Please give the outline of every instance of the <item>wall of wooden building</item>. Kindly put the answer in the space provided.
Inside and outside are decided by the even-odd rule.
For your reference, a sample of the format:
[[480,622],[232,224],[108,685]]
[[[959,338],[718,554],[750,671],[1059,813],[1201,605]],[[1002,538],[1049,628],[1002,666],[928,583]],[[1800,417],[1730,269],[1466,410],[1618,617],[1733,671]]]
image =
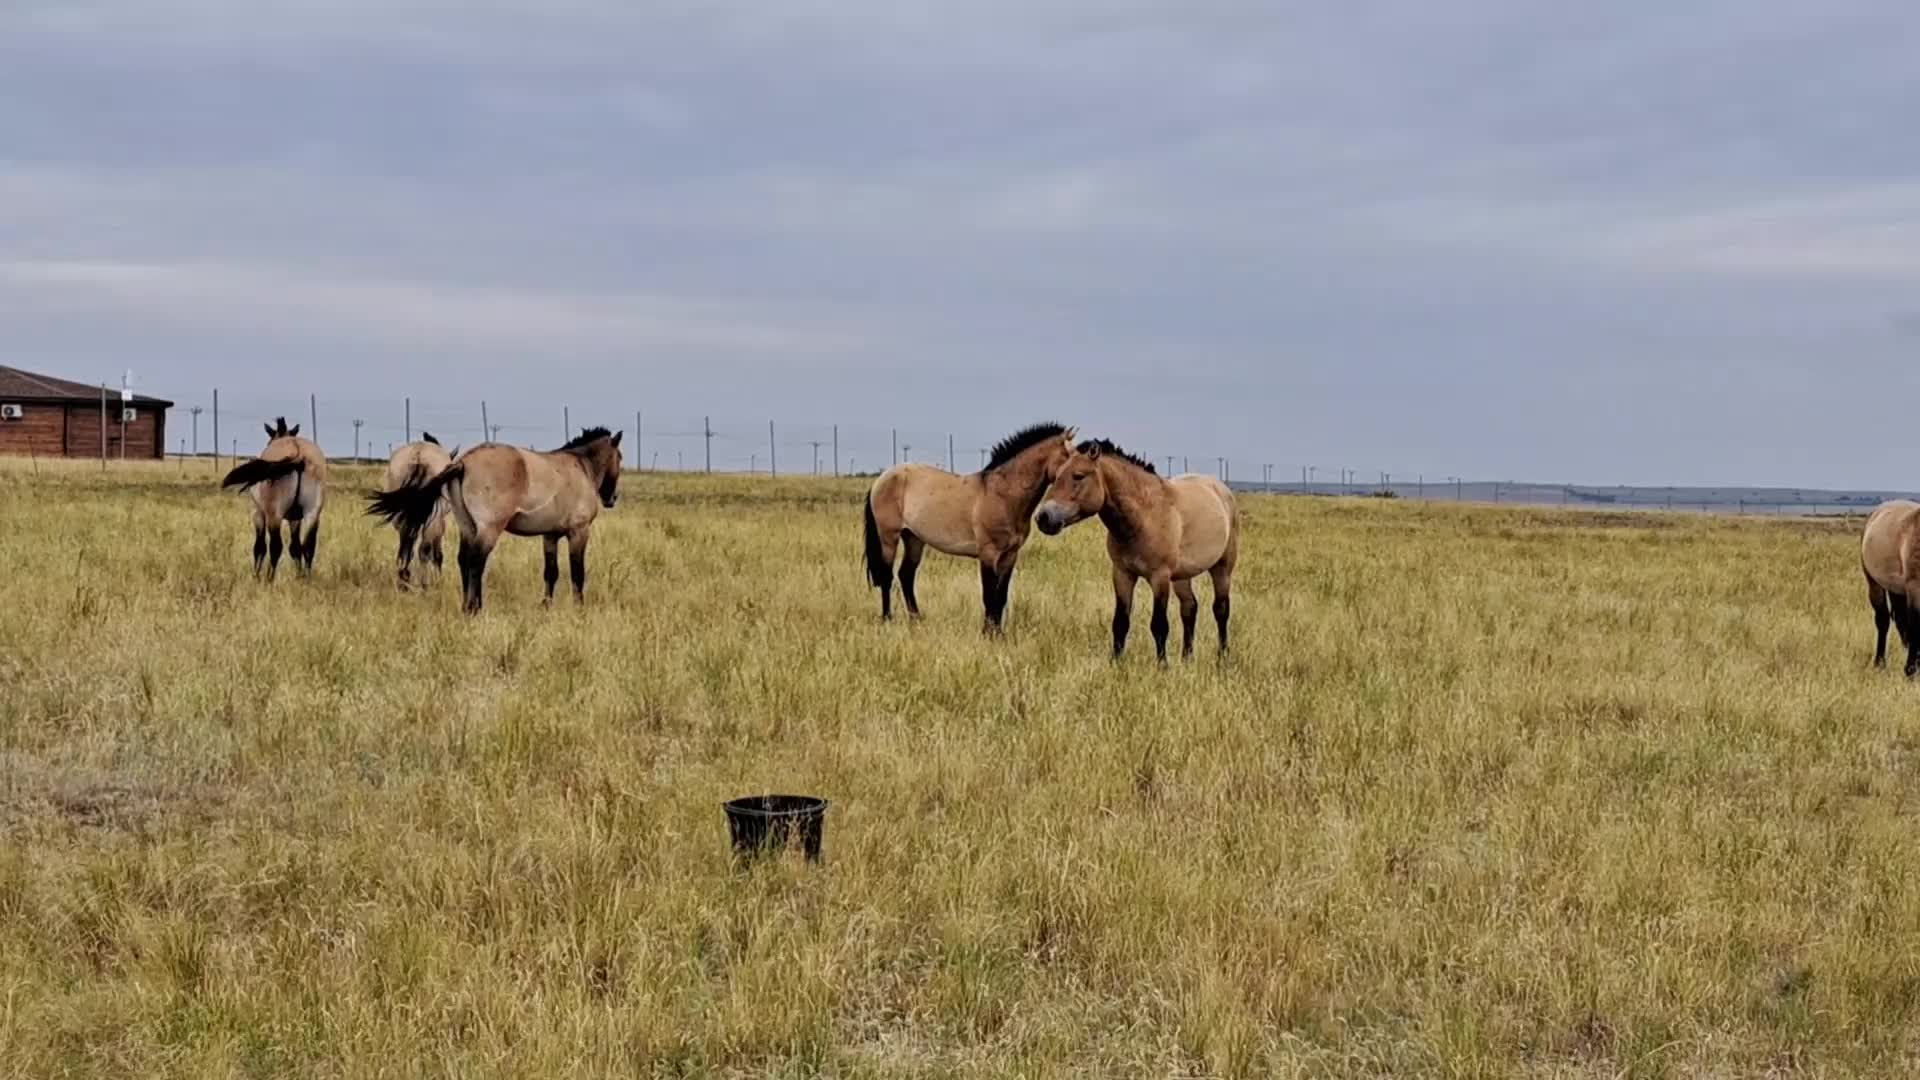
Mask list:
[[[101,451],[101,417],[98,405],[23,402],[23,419],[0,421],[0,453],[30,455],[99,458]],[[136,408],[136,419],[121,426],[118,403],[110,403],[107,427],[107,457],[121,458],[123,438],[127,459],[151,459],[165,456],[165,412],[155,408]]]

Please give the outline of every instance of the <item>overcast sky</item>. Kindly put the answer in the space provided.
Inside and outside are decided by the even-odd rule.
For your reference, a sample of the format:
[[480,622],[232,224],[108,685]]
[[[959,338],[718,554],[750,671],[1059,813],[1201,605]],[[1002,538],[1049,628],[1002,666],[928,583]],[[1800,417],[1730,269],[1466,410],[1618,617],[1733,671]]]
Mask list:
[[841,423],[846,454],[886,455],[892,426],[923,452],[954,431],[960,455],[1029,419],[1056,417],[1154,455],[1231,456],[1237,480],[1266,462],[1519,479],[1920,486],[1920,11],[1909,2],[1718,0],[1577,5],[1521,0],[1299,4],[1260,0],[788,0],[750,3],[589,0],[8,0],[0,25],[0,361],[95,382],[134,368],[139,390],[198,404],[215,385],[245,448],[258,441],[255,412],[303,413],[316,392],[329,450],[348,449],[347,414],[367,416],[370,443],[399,437],[401,395],[452,438],[477,439],[482,398],[519,442],[555,443],[561,418],[626,425],[644,408],[651,452],[697,461],[701,416],[713,414],[719,463],[745,465],[778,419],[783,470],[808,465],[805,442]]

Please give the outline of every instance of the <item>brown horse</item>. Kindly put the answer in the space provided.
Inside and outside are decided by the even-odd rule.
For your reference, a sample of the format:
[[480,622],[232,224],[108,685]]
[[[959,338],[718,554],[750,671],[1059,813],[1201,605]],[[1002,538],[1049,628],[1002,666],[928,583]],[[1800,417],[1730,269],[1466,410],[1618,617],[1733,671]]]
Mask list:
[[[450,465],[457,450],[450,454],[430,433],[423,431],[420,440],[403,445],[391,455],[385,476],[383,490],[392,491],[431,479]],[[403,521],[394,523],[400,535],[397,562],[398,586],[404,591],[409,587],[416,550],[423,567],[431,565],[436,573],[443,567],[442,539],[445,531],[446,503],[442,497],[420,530],[409,530]]]
[[299,424],[289,428],[283,416],[273,425],[264,425],[269,442],[259,455],[234,467],[223,479],[222,487],[235,487],[250,493],[254,509],[255,538],[253,556],[255,576],[274,580],[282,553],[281,523],[288,524],[288,544],[296,568],[311,577],[324,497],[327,468],[325,454],[311,441],[299,437]]
[[1204,572],[1213,580],[1213,607],[1222,655],[1227,651],[1231,577],[1237,560],[1240,524],[1231,490],[1215,478],[1194,473],[1163,480],[1150,464],[1103,440],[1084,441],[1061,467],[1038,512],[1038,525],[1048,536],[1096,514],[1106,526],[1116,600],[1112,626],[1113,655],[1117,660],[1124,652],[1136,583],[1146,578],[1154,596],[1151,626],[1160,662],[1166,662],[1169,591],[1179,595],[1184,633],[1183,658],[1192,656],[1198,607],[1191,580]]
[[469,449],[438,474],[370,497],[368,513],[409,528],[423,528],[445,492],[446,504],[460,529],[462,541],[458,556],[463,583],[464,611],[477,614],[482,608],[482,584],[487,562],[502,534],[542,537],[545,542],[544,579],[547,604],[551,603],[558,577],[558,542],[566,537],[575,599],[583,601],[586,578],[585,558],[591,526],[601,508],[614,507],[622,465],[621,434],[593,427],[555,451],[539,452],[497,443],[482,443]]
[[1876,627],[1875,667],[1885,666],[1889,623],[1896,627],[1907,652],[1904,673],[1910,678],[1920,673],[1920,592],[1920,503],[1907,500],[1890,500],[1875,509],[1866,522],[1862,542],[1862,564]]
[[1056,467],[1072,452],[1072,431],[1055,423],[1042,423],[1013,434],[994,447],[988,466],[975,475],[957,475],[930,465],[909,463],[892,466],[878,477],[869,491],[864,510],[865,559],[870,583],[881,591],[881,618],[891,618],[895,556],[904,547],[899,574],[902,595],[911,618],[921,617],[914,586],[926,546],[948,554],[979,560],[986,633],[1001,631],[1015,563],[1029,532],[1032,514]]

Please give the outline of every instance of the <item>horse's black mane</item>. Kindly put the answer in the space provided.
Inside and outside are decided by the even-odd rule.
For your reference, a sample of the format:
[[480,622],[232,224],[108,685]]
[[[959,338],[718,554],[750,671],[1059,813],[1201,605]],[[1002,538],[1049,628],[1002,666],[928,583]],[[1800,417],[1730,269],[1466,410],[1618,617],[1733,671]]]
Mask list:
[[1058,423],[1044,422],[1029,426],[1004,438],[992,448],[989,461],[983,472],[990,472],[1004,465],[1025,451],[1050,439],[1057,439],[1064,435],[1067,429]]
[[611,436],[611,431],[604,427],[591,427],[583,430],[581,434],[572,439],[555,452],[576,451],[581,450],[594,441]]
[[1151,474],[1157,475],[1157,470],[1153,464],[1103,438],[1104,439],[1089,439],[1080,443],[1076,450],[1082,453],[1087,453],[1097,448],[1101,454],[1115,456],[1136,466]]

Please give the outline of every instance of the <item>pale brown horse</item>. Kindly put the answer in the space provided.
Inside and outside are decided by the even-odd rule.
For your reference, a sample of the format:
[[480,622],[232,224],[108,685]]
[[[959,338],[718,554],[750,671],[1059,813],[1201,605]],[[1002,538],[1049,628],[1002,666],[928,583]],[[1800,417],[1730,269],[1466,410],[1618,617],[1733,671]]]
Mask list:
[[869,490],[864,509],[865,560],[870,583],[881,591],[881,618],[891,618],[894,559],[904,547],[898,578],[909,616],[921,616],[914,585],[926,546],[951,555],[979,560],[986,632],[1001,631],[1015,563],[1030,530],[1031,516],[1055,469],[1072,451],[1072,431],[1058,424],[1044,422],[1007,437],[994,448],[988,465],[978,474],[958,475],[931,465],[913,463],[897,464],[881,474]]
[[1159,661],[1166,661],[1169,592],[1179,595],[1184,632],[1183,657],[1192,656],[1198,608],[1191,579],[1207,573],[1213,581],[1213,609],[1222,655],[1227,651],[1231,580],[1238,553],[1240,521],[1230,489],[1213,477],[1192,473],[1165,480],[1149,464],[1102,439],[1083,442],[1062,466],[1039,509],[1037,523],[1048,536],[1089,517],[1098,516],[1107,529],[1115,595],[1112,635],[1114,658],[1123,655],[1131,617],[1132,598],[1139,579],[1148,581],[1154,597],[1151,625]]
[[462,543],[458,555],[466,613],[478,613],[483,605],[482,584],[488,559],[502,535],[539,536],[545,541],[544,575],[546,600],[550,605],[558,578],[558,542],[566,538],[575,599],[583,601],[586,578],[585,558],[591,527],[601,508],[614,507],[622,464],[621,433],[593,427],[555,451],[540,452],[497,443],[483,443],[470,448],[437,475],[370,497],[368,513],[417,529],[424,526],[444,493],[448,508],[461,531]]
[[1920,672],[1920,580],[1920,503],[1902,499],[1882,503],[1868,518],[1862,540],[1862,564],[1876,627],[1875,667],[1885,666],[1889,623],[1896,627],[1907,654],[1904,671],[1910,679]]
[[[446,523],[446,503],[443,495],[426,521],[418,530],[410,530],[403,520],[394,522],[400,539],[396,566],[399,589],[408,589],[412,576],[412,566],[417,554],[423,567],[430,565],[436,573],[444,566],[442,542]],[[431,479],[450,465],[457,450],[450,454],[430,433],[423,431],[420,440],[407,443],[395,451],[389,459],[382,490],[393,491]]]
[[289,428],[283,416],[273,425],[264,425],[269,441],[259,455],[234,467],[223,479],[222,487],[237,487],[251,494],[255,531],[253,559],[256,578],[264,572],[267,581],[274,580],[282,553],[281,523],[288,524],[287,544],[296,568],[311,577],[324,498],[327,469],[326,457],[314,442],[299,437],[299,424]]

